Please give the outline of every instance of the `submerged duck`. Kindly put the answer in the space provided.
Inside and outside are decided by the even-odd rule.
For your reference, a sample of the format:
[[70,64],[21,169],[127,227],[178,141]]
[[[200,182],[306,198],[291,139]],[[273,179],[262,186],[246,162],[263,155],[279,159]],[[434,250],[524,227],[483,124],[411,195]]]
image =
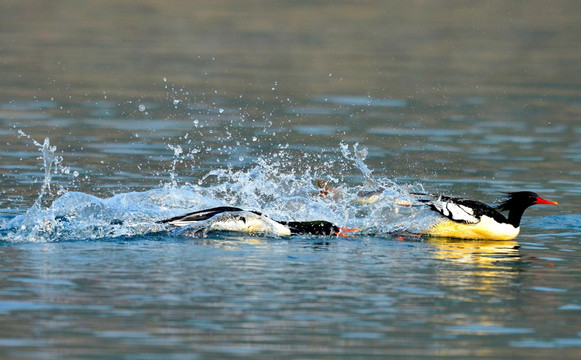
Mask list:
[[345,232],[358,231],[362,229],[351,229],[337,226],[327,221],[322,220],[297,222],[293,221],[276,221],[264,214],[254,211],[248,211],[236,207],[222,206],[193,212],[159,221],[158,223],[171,225],[181,230],[185,230],[189,228],[194,230],[211,231],[229,231],[245,233],[262,233],[280,236],[288,236],[300,234],[332,236],[330,235],[345,236]]
[[[545,204],[558,205],[558,203],[540,198],[536,193],[527,191],[505,193],[509,197],[495,208],[477,201],[438,195],[413,193],[417,196],[424,196],[419,201],[428,205],[431,210],[441,215],[440,220],[428,230],[425,235],[437,237],[445,237],[465,239],[511,240],[517,237],[520,231],[520,221],[525,210],[529,207],[536,204]],[[502,214],[501,211],[508,211],[508,217]]]

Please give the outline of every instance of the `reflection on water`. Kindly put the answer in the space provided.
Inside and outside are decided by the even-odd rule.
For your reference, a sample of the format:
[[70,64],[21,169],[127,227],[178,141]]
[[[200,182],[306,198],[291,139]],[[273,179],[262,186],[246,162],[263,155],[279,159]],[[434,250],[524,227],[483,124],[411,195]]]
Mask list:
[[499,299],[506,298],[510,294],[504,294],[503,289],[518,281],[517,278],[524,269],[519,250],[520,246],[517,241],[470,241],[451,239],[434,239],[427,240],[429,244],[435,247],[434,258],[453,263],[462,266],[455,271],[446,270],[438,273],[438,281],[445,285],[461,289],[468,289],[478,294],[492,294]]
[[473,265],[486,268],[489,267],[502,266],[504,262],[517,262],[520,260],[519,245],[517,241],[487,241],[485,240],[473,241],[439,238],[430,238],[427,243],[434,245],[437,250],[435,253],[436,258],[443,259],[468,265]]

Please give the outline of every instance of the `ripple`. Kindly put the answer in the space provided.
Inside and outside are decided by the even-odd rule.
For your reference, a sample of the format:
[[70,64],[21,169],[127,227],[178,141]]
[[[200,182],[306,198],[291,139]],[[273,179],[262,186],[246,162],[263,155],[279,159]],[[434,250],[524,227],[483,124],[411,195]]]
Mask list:
[[297,132],[303,134],[310,134],[315,135],[330,136],[343,131],[347,131],[350,129],[346,127],[331,126],[323,125],[311,125],[309,126],[306,125],[302,126],[295,126],[294,129]]
[[569,290],[565,289],[548,287],[536,286],[534,287],[529,287],[529,289],[545,292],[566,292]]
[[376,99],[367,97],[355,96],[328,96],[318,99],[321,101],[339,105],[358,106],[385,107],[404,107],[408,105],[407,101],[400,99]]
[[550,341],[531,339],[522,340],[518,341],[512,341],[508,344],[513,347],[541,348],[549,348],[572,347],[581,347],[581,339],[577,338],[560,338]]
[[432,296],[445,295],[446,293],[442,291],[437,290],[433,290],[421,288],[413,287],[397,287],[396,290],[401,291],[406,293],[424,295]]
[[498,325],[480,324],[468,324],[464,325],[445,327],[444,329],[448,331],[472,334],[523,334],[532,333],[536,332],[532,329],[526,328],[516,328],[506,327]]
[[43,340],[33,339],[35,340],[29,339],[19,339],[3,338],[1,339],[0,340],[0,347],[42,347],[47,346],[47,342]]
[[405,136],[427,136],[431,137],[436,136],[461,136],[469,132],[465,130],[441,129],[435,128],[425,129],[393,128],[388,128],[380,127],[378,128],[373,128],[366,131],[369,133],[382,135]]
[[379,339],[383,337],[382,334],[373,332],[348,332],[346,333],[341,334],[342,339],[343,338],[354,339]]
[[502,135],[497,134],[493,135],[486,135],[481,143],[497,145],[503,143],[531,144],[537,142],[555,142],[560,140],[558,138],[536,137],[527,136],[509,135]]

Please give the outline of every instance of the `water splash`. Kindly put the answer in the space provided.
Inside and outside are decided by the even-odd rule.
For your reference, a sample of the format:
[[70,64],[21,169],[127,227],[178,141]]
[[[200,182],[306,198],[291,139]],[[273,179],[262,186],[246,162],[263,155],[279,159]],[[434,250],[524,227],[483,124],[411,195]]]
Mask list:
[[174,158],[173,158],[170,172],[170,176],[171,186],[173,187],[177,187],[177,173],[176,168],[177,164],[182,160],[180,158],[183,153],[183,148],[179,145],[175,145],[168,144],[168,148],[172,150],[174,154]]
[[59,166],[63,160],[61,156],[56,155],[57,146],[50,146],[50,139],[47,137],[42,145],[29,135],[19,129],[18,132],[20,136],[25,137],[31,140],[35,146],[37,146],[42,156],[43,163],[44,175],[43,184],[39,193],[39,195],[34,204],[33,207],[40,207],[43,197],[47,194],[52,195],[51,186],[52,174],[52,170],[54,166],[54,173],[58,173]]
[[[300,171],[294,169],[284,170],[281,161],[283,155],[259,158],[251,169],[234,169],[230,167],[210,171],[195,184],[178,185],[176,167],[185,155],[181,146],[167,145],[174,153],[170,175],[170,183],[151,191],[122,193],[105,199],[78,192],[66,192],[45,209],[41,205],[41,200],[46,192],[50,193],[51,169],[61,165],[62,158],[55,155],[56,148],[47,139],[43,145],[37,144],[43,156],[46,177],[39,198],[25,214],[15,217],[2,230],[6,241],[52,241],[109,238],[123,236],[132,236],[168,230],[165,225],[157,224],[160,220],[190,212],[212,207],[228,205],[262,212],[277,220],[290,221],[325,220],[341,226],[364,229],[362,234],[385,235],[403,231],[413,231],[426,226],[429,217],[418,207],[400,205],[414,202],[409,192],[424,191],[420,186],[400,186],[390,179],[372,176],[372,171],[365,163],[366,149],[360,149],[356,143],[351,149],[347,145],[341,144],[343,156],[351,165],[360,170],[365,181],[358,185],[342,184],[331,174],[326,174],[319,169],[308,166]],[[375,202],[361,202],[362,194],[374,190]],[[324,182],[331,184],[330,191],[320,191],[321,177],[330,180]]]
[[[19,217],[21,221],[14,222],[14,219],[2,228],[7,228],[18,229],[15,238],[6,237],[12,239],[21,239],[23,234],[25,234],[24,238],[28,240],[33,239],[52,239],[56,225],[55,217],[49,208],[43,208],[43,201],[50,200],[44,197],[48,195],[51,197],[55,195],[51,189],[51,185],[53,174],[63,173],[70,174],[70,168],[61,166],[63,158],[56,154],[57,146],[50,146],[50,140],[47,136],[42,144],[41,144],[23,131],[19,129],[18,133],[20,137],[24,137],[30,140],[38,149],[41,155],[40,159],[43,161],[44,178],[37,198],[31,207],[27,210],[25,214]],[[66,193],[66,189],[60,188],[56,195],[60,195]],[[76,178],[77,173],[73,174]]]
[[377,186],[377,184],[372,176],[372,172],[365,163],[365,160],[368,154],[367,148],[359,149],[359,144],[355,143],[353,146],[353,151],[349,150],[349,145],[342,143],[340,145],[342,154],[344,158],[353,162],[361,172],[370,185]]

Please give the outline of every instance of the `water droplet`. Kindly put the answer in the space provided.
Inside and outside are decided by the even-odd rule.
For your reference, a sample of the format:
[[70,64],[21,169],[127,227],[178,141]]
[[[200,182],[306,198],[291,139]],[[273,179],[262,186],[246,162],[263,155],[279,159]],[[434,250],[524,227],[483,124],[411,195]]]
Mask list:
[[138,106],[139,111],[144,112],[146,109],[145,105],[141,104]]

